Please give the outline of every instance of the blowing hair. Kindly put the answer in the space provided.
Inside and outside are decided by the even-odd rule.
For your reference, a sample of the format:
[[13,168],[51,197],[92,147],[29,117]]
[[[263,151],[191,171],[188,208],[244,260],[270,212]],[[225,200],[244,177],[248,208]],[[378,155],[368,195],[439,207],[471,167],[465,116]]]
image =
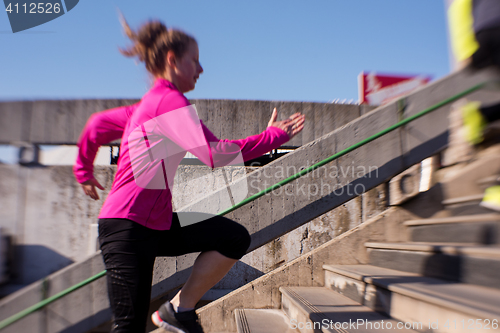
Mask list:
[[191,42],[196,42],[195,38],[180,30],[172,28],[168,29],[161,21],[155,20],[151,20],[145,23],[136,31],[132,30],[121,14],[121,23],[125,33],[134,44],[126,49],[119,48],[120,52],[127,57],[137,57],[140,61],[145,63],[146,69],[155,77],[160,76],[164,73],[166,66],[166,56],[169,51],[173,51],[176,58],[181,58],[187,50]]

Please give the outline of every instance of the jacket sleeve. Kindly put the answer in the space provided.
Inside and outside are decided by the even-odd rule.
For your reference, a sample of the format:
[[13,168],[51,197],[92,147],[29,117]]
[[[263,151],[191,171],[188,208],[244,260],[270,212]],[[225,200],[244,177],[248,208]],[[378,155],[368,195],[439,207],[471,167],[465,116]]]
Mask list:
[[[283,130],[273,127],[269,127],[261,133],[239,140],[220,140],[205,126],[199,118],[195,107],[184,98],[179,97],[176,100],[175,110],[172,106],[172,100],[164,106],[160,105],[160,114],[153,120],[145,125],[145,134],[158,131],[159,137],[166,137],[171,142],[185,151],[193,154],[201,161],[205,164],[213,168],[231,165],[241,164],[245,161],[258,157],[273,149],[277,148],[289,140],[288,135]],[[167,108],[167,104],[171,111],[161,112]],[[171,147],[167,150],[172,151],[177,151]]]
[[131,115],[139,103],[133,105],[120,107],[96,113],[91,116],[87,122],[81,134],[77,144],[78,148],[78,155],[73,170],[76,179],[80,184],[94,178],[93,173],[93,163],[99,147],[110,142],[121,138],[123,134],[126,125]]
[[234,164],[240,162],[236,157],[240,152],[244,162],[259,157],[272,150],[278,148],[289,140],[288,135],[281,129],[274,127],[269,127],[261,133],[243,139],[235,140],[219,139],[202,123],[203,132],[210,148],[210,151],[212,159],[212,167],[217,167]]

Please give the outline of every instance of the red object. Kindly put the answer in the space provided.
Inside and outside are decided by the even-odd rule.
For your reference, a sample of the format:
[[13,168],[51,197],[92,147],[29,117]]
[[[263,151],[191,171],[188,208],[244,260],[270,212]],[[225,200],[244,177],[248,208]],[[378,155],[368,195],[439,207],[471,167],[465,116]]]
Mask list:
[[360,104],[379,105],[384,105],[409,93],[414,90],[427,84],[431,79],[431,77],[419,75],[411,76],[383,75],[378,74],[375,72],[362,72],[358,77],[359,98]]

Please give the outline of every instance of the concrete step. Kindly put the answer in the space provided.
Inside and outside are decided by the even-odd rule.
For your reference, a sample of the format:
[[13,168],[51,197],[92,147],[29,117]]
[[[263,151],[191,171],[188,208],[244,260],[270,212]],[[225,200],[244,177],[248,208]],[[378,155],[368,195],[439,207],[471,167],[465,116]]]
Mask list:
[[[325,333],[332,332],[391,332],[398,331],[398,322],[372,310],[369,308],[331,290],[323,287],[281,287],[280,290],[282,294],[282,307],[284,311],[290,319],[291,328],[297,328],[303,333],[321,332]],[[409,332],[416,332],[403,327],[400,331]]]
[[481,194],[477,194],[455,198],[447,199],[442,202],[446,209],[452,216],[459,216],[477,214],[485,214],[492,213],[493,211],[479,205],[482,200],[484,194],[482,192]]
[[442,224],[459,223],[479,222],[500,221],[500,214],[496,213],[489,213],[485,214],[479,214],[468,216],[469,215],[463,216],[455,216],[439,218],[431,218],[414,220],[410,220],[403,222],[403,225],[409,226],[432,225]]
[[419,274],[425,276],[495,288],[500,288],[500,247],[457,243],[364,243],[368,250],[370,264],[381,267]]
[[443,201],[443,205],[452,205],[463,204],[473,202],[479,202],[482,200],[483,194],[476,194],[472,195],[455,198],[447,199]]
[[[419,327],[419,331],[446,332],[467,332],[474,331],[479,332],[483,329],[499,332],[498,323],[500,319],[500,290],[459,283],[452,283],[437,279],[425,277],[410,273],[368,265],[324,265],[325,273],[325,287],[347,294],[343,291],[355,288],[364,289],[362,296],[363,304],[374,310],[380,311],[395,319],[408,323],[420,323],[423,327]],[[478,326],[483,325],[481,330]]]
[[477,186],[483,190],[484,190],[489,187],[494,185],[498,185],[499,184],[500,176],[499,174],[494,174],[496,175],[489,176],[481,179],[477,181]]
[[238,333],[299,333],[300,331],[291,327],[290,322],[282,310],[272,309],[237,309],[235,312],[235,316]]
[[500,214],[491,213],[489,214],[480,214],[430,219],[413,220],[404,222],[403,225],[408,227],[410,240],[414,242],[454,242],[465,243],[488,244],[500,244]]
[[369,265],[331,265],[325,264],[323,267],[325,275],[325,287],[333,290],[363,305],[376,309],[376,301],[370,290],[369,284],[372,278],[379,276],[396,279],[404,277],[419,277],[420,275],[413,273],[395,270]]

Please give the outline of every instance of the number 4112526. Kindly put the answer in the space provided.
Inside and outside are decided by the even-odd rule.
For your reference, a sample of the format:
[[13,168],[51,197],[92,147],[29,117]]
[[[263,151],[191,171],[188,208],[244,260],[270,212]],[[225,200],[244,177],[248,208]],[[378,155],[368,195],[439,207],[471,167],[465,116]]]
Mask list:
[[20,13],[19,9],[21,9],[21,13],[38,14],[50,14],[54,13],[58,14],[61,10],[61,5],[58,3],[54,4],[50,3],[32,3],[28,4],[24,3],[21,7],[17,2],[13,7],[10,2],[6,9],[6,10],[10,15],[13,11],[15,15],[16,14]]

